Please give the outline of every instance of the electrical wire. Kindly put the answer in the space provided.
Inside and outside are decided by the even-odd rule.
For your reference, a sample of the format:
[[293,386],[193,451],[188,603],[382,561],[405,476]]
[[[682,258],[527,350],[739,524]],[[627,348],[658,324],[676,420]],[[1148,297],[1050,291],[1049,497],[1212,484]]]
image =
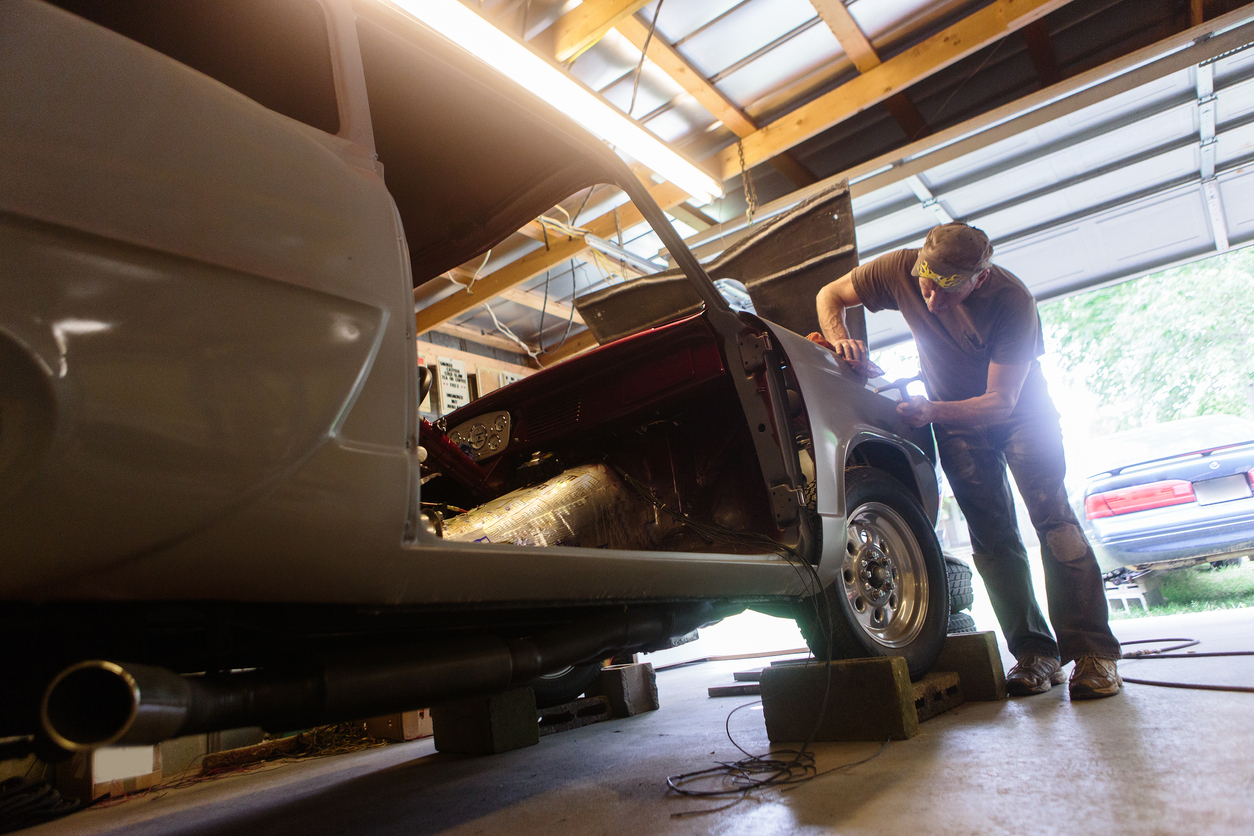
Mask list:
[[[738,706],[725,718],[725,732],[732,745],[747,757],[736,762],[719,762],[715,767],[667,777],[668,793],[684,797],[719,797],[740,796],[732,803],[711,809],[683,811],[672,814],[672,818],[707,814],[724,810],[736,805],[754,791],[773,786],[796,785],[829,773],[864,763],[880,754],[887,745],[888,739],[873,756],[818,773],[810,748],[818,734],[830,696],[832,679],[833,617],[830,599],[815,566],[803,559],[791,548],[762,535],[749,532],[739,532],[699,522],[667,506],[647,486],[613,463],[609,463],[624,481],[658,509],[689,526],[706,540],[757,545],[790,558],[789,565],[801,576],[803,596],[813,603],[817,625],[825,639],[825,659],[812,659],[814,664],[824,664],[827,673],[814,724],[806,740],[799,749],[777,751],[762,755],[753,755],[736,742],[730,731],[730,718],[741,709],[759,704],[760,700]],[[724,785],[715,789],[690,789],[687,785],[700,780],[720,779]],[[792,755],[791,759],[781,759],[782,755]]]
[[[973,72],[961,83],[955,86],[952,92],[932,116],[931,120],[934,124],[944,112],[958,91],[967,86],[974,78],[991,60],[997,53],[1008,38],[1002,38]],[[922,131],[927,128],[926,123],[910,137],[910,141],[917,139]]]
[[64,797],[46,781],[34,781],[21,777],[11,777],[0,782],[0,833],[6,833],[28,827],[60,817],[79,809],[84,806],[79,799]]
[[649,45],[653,37],[656,28],[657,22],[664,0],[658,0],[648,33],[641,51],[641,56],[636,69],[630,104],[627,113],[628,117],[632,118],[637,95],[640,78]]
[[489,302],[485,301],[483,305],[490,315],[497,329],[504,335],[520,346],[528,356],[539,363],[539,353],[535,351],[525,342],[506,326],[501,323],[495,314]]
[[[1159,649],[1132,651],[1124,654],[1124,659],[1130,661],[1160,659],[1188,659],[1245,656],[1254,656],[1254,651],[1226,651],[1222,652],[1182,653],[1172,652],[1201,644],[1199,640],[1183,638],[1161,638],[1122,642],[1120,647],[1134,645],[1173,642],[1181,642],[1173,646]],[[1254,686],[1220,685],[1143,679],[1121,676],[1122,682],[1142,685],[1168,688],[1241,693],[1254,693]]]

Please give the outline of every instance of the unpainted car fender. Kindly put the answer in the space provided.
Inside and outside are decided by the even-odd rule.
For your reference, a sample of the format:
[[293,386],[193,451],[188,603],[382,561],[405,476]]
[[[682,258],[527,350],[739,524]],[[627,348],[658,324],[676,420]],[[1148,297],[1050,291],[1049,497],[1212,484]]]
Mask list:
[[810,425],[815,461],[816,500],[824,547],[819,572],[826,581],[837,572],[845,539],[845,519],[844,468],[854,450],[865,445],[876,445],[899,456],[905,467],[892,474],[917,496],[929,521],[935,524],[939,507],[939,487],[933,462],[921,448],[907,438],[917,432],[898,417],[896,410],[898,398],[873,392],[866,380],[829,350],[779,326],[771,325],[772,334],[784,351],[799,386]]

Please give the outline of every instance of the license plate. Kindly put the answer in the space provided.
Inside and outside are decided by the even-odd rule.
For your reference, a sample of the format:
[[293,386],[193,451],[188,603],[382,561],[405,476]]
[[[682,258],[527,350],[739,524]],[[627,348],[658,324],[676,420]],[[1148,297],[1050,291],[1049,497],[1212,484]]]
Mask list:
[[1250,484],[1245,474],[1237,474],[1232,476],[1202,481],[1194,482],[1193,486],[1196,500],[1199,505],[1210,505],[1252,496]]

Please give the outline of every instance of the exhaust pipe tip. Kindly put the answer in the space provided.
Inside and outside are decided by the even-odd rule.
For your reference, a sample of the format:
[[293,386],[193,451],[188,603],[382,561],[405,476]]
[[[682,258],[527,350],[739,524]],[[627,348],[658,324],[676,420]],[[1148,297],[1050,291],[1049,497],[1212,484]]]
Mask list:
[[40,722],[44,732],[57,745],[70,752],[86,751],[117,742],[129,731],[139,713],[140,691],[138,682],[122,665],[102,660],[89,660],[70,666],[55,677],[46,690],[40,706]]

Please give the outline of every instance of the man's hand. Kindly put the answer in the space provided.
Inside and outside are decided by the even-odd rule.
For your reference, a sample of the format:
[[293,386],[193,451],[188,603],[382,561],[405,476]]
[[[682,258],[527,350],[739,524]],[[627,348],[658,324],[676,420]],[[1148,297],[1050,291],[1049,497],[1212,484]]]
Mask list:
[[835,343],[829,342],[820,332],[813,332],[806,337],[807,339],[832,351],[848,363],[854,370],[863,374],[872,374],[872,369],[866,344],[860,341],[851,339],[839,340]]
[[934,408],[934,403],[922,396],[908,396],[896,405],[897,413],[908,424],[913,427],[921,427],[933,422]]

